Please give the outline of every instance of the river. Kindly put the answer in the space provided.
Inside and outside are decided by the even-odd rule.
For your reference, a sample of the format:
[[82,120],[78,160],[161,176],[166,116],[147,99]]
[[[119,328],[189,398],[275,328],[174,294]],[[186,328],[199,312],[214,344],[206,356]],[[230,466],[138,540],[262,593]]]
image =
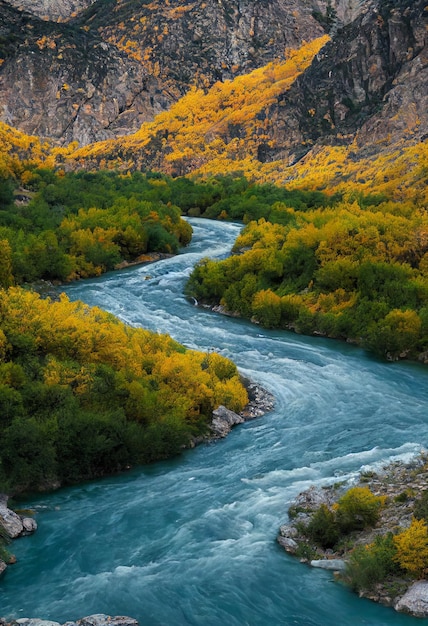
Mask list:
[[266,331],[245,321],[229,318],[194,306],[182,297],[182,287],[194,264],[203,256],[220,257],[227,255],[239,230],[239,225],[193,219],[194,237],[191,245],[178,256],[146,266],[139,266],[66,286],[68,296],[107,309],[126,322],[169,334],[188,347],[216,351],[233,359],[243,373],[272,391],[276,399],[275,411],[236,428],[226,440],[192,449],[172,460],[132,470],[128,473],[33,498],[24,504],[37,510],[38,533],[13,544],[19,563],[9,568],[0,585],[0,615],[11,617],[38,617],[62,622],[95,613],[133,616],[144,626],[298,626],[415,625],[421,622],[357,597],[326,572],[307,567],[286,554],[276,543],[277,531],[294,496],[310,485],[352,480],[361,469],[380,468],[392,459],[410,459],[426,445],[428,433],[428,368],[408,363],[387,364],[376,360],[362,350],[341,342],[300,336],[288,332]]

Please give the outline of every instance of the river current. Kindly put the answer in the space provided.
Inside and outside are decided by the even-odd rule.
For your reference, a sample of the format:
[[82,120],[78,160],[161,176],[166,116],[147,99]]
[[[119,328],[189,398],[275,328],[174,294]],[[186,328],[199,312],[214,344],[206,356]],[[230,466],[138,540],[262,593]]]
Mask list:
[[135,469],[125,474],[35,497],[23,505],[37,510],[38,533],[13,544],[19,563],[9,568],[0,585],[0,614],[9,617],[36,617],[63,622],[95,613],[133,616],[144,626],[327,626],[386,625],[416,626],[420,621],[358,597],[334,580],[331,573],[309,568],[288,555],[275,543],[279,525],[287,520],[287,508],[295,496],[312,484],[321,485],[339,481],[353,481],[360,470],[379,469],[391,460],[408,460],[425,447],[428,439],[428,369],[412,363],[383,364],[360,349],[340,342],[300,336],[288,332],[271,331],[194,306],[181,293],[193,265],[203,256],[218,257],[228,255],[240,225],[191,219],[194,235],[191,245],[176,257],[66,286],[68,296],[107,309],[126,322],[170,335],[190,348],[217,351],[235,361],[243,374],[267,387],[276,397],[275,411],[234,429],[226,440],[196,448],[172,460]]

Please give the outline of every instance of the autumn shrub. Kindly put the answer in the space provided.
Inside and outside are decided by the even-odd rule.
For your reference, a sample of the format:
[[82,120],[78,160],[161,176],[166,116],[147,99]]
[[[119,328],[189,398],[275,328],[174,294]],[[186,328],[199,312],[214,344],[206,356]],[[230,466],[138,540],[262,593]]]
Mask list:
[[71,303],[64,295],[56,303],[18,287],[0,292],[2,313],[0,324],[0,490],[15,492],[48,487],[57,484],[67,484],[117,471],[134,464],[150,462],[179,453],[193,435],[206,434],[213,410],[221,404],[239,412],[249,400],[234,363],[216,353],[208,355],[187,349],[167,336],[127,327],[112,315],[79,302]]
[[370,491],[368,487],[355,487],[347,491],[337,502],[336,518],[340,531],[344,534],[363,529],[375,525],[378,520],[383,501],[381,497],[376,496]]
[[410,527],[394,537],[394,543],[397,550],[395,560],[400,566],[404,570],[413,576],[419,578],[425,577],[428,572],[428,529],[425,520],[413,518]]

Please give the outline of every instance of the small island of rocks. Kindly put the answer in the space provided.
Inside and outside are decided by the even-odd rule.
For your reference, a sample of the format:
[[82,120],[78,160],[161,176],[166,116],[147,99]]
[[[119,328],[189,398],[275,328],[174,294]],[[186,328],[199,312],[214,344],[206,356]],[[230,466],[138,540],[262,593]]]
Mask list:
[[280,527],[277,542],[288,552],[311,566],[331,570],[336,578],[348,585],[359,595],[417,617],[428,617],[428,457],[424,454],[407,463],[395,462],[385,467],[379,472],[366,471],[360,474],[358,481],[352,488],[341,483],[319,488],[313,487],[299,494],[288,510],[289,522]]

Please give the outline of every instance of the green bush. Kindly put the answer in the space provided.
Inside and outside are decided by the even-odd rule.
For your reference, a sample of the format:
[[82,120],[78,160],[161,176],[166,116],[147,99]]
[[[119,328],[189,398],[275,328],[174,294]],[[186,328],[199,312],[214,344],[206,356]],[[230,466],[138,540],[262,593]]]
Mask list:
[[305,533],[313,542],[325,549],[333,547],[337,542],[340,536],[340,534],[336,519],[335,513],[328,508],[325,504],[322,504],[312,517],[308,525],[306,526]]
[[420,498],[415,501],[414,508],[414,517],[417,519],[423,519],[428,522],[428,489],[422,493]]
[[389,576],[400,573],[400,569],[395,560],[397,549],[394,543],[392,532],[386,535],[376,537],[375,542],[367,546],[359,546],[353,551],[347,564],[345,578],[347,582],[355,591],[370,590],[377,584],[386,580]]

